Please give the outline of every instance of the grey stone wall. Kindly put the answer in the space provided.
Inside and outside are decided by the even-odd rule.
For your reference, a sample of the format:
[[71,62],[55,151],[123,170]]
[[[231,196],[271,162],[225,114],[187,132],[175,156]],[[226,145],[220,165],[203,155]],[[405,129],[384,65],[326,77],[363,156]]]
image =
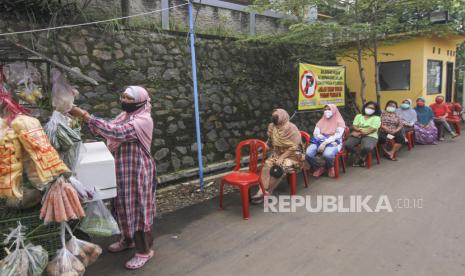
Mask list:
[[[42,33],[34,36],[26,35],[19,38],[21,42],[32,47],[31,40],[36,50],[69,66],[74,67],[97,80],[101,84],[94,86],[72,77],[71,82],[78,87],[82,95],[78,102],[80,106],[98,116],[111,118],[120,113],[119,92],[126,85],[141,85],[147,88],[152,98],[152,111],[155,124],[152,151],[160,175],[195,167],[197,154],[193,105],[190,52],[186,39],[186,34],[180,34],[153,32],[105,32],[99,28],[72,29],[55,33]],[[239,43],[230,39],[197,36],[196,42],[199,85],[202,135],[204,159],[206,165],[233,159],[235,146],[243,139],[252,138],[264,138],[272,109],[278,107],[284,108],[292,114],[297,105],[298,63],[293,56],[300,50],[289,47],[274,47],[249,43]],[[305,113],[295,116],[294,122],[303,130],[311,131],[320,114]],[[7,23],[0,21],[0,31],[6,29]],[[347,111],[347,119],[351,119],[353,114]],[[308,62],[321,57],[309,57]]]
[[[194,16],[197,17],[196,25],[197,31],[212,34],[249,34],[249,14],[244,12],[235,11],[227,9],[194,4]],[[100,0],[93,0],[85,12],[90,18],[99,19],[103,19],[120,16],[120,1]],[[271,33],[285,31],[286,27],[280,23],[278,19],[264,16],[257,16],[256,21],[257,27],[256,34]],[[169,11],[170,21],[170,30],[186,30],[188,25],[188,13],[187,6],[183,6]],[[161,0],[133,0],[131,3],[131,14],[141,13],[161,9]],[[150,23],[150,25],[161,26],[161,13],[155,13],[142,17],[134,18],[130,19],[134,25],[146,25]],[[185,1],[179,0],[170,0],[170,6],[177,5],[185,3]],[[84,0],[76,0],[82,3]]]

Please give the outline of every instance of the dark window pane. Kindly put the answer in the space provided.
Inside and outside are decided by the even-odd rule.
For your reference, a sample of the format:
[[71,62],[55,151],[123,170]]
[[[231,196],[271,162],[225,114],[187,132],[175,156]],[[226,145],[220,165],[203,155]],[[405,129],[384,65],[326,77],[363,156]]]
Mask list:
[[406,61],[384,62],[380,63],[379,70],[379,76],[380,86],[382,91],[397,90],[410,90],[410,61],[408,60]]
[[432,94],[437,94],[441,93],[442,83],[442,61],[432,60],[428,60],[427,67],[427,94],[431,95]]

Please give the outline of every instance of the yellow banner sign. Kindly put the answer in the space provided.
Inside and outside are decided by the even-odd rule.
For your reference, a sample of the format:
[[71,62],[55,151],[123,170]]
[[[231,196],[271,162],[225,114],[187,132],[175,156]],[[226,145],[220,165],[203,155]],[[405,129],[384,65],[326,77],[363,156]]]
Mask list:
[[322,109],[326,104],[334,104],[338,106],[344,106],[345,102],[345,67],[325,66],[320,66],[309,64],[299,64],[299,87],[298,110]]

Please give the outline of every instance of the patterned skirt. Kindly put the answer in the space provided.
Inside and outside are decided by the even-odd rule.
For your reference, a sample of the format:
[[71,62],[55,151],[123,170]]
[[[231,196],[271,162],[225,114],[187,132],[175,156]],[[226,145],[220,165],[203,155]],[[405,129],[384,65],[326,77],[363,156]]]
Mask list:
[[415,142],[419,144],[425,144],[423,145],[432,144],[437,144],[438,138],[438,131],[433,121],[432,121],[425,127],[417,122],[414,126],[415,132]]

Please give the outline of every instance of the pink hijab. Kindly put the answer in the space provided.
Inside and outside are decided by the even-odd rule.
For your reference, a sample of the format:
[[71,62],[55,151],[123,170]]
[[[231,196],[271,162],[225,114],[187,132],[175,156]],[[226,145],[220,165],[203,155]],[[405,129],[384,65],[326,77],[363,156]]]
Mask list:
[[[112,123],[116,124],[129,121],[135,128],[137,137],[139,141],[147,152],[150,153],[153,130],[153,121],[151,115],[151,109],[150,98],[148,92],[143,87],[137,86],[130,86],[122,93],[129,95],[135,99],[135,103],[140,103],[147,102],[144,106],[135,111],[131,113],[123,112],[116,117],[112,122]],[[108,138],[107,143],[111,151],[113,151],[121,145],[121,143]]]
[[332,104],[328,104],[327,106],[329,107],[333,114],[333,116],[329,118],[329,119],[324,116],[322,117],[316,125],[320,130],[321,133],[327,135],[334,135],[336,132],[337,128],[345,128],[346,126],[345,122],[336,105]]

